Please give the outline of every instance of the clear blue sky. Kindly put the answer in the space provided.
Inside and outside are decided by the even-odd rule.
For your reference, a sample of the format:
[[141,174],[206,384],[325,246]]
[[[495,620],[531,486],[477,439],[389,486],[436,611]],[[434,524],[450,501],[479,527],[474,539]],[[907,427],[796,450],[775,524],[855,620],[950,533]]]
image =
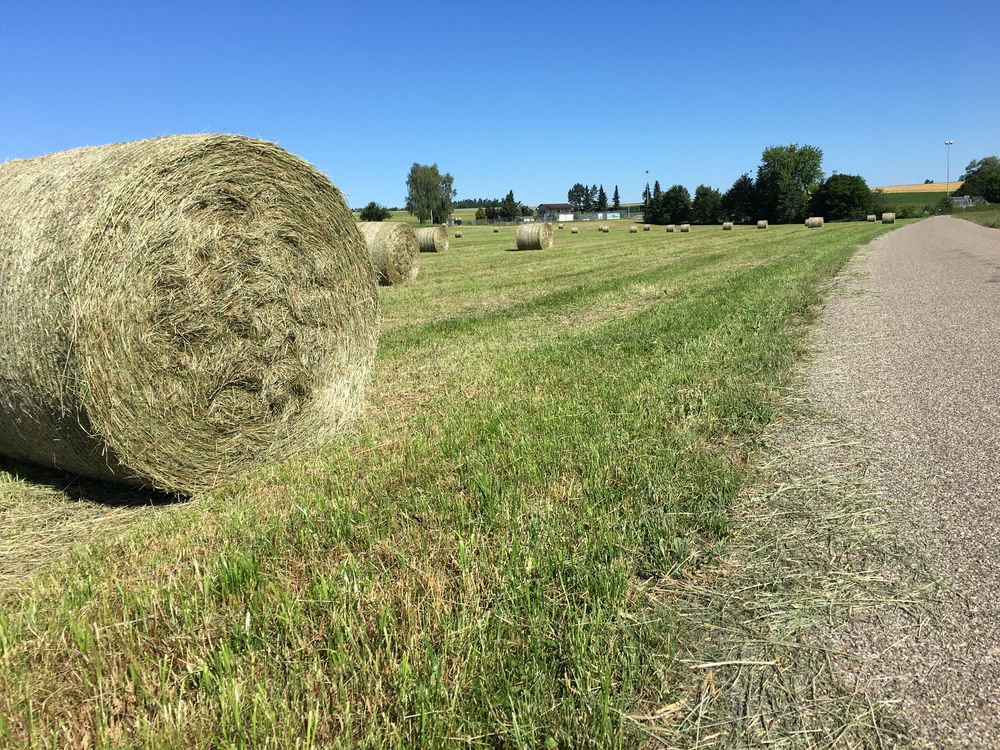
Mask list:
[[405,176],[412,161],[434,162],[453,174],[460,197],[499,197],[511,188],[524,203],[562,201],[573,182],[619,184],[623,200],[638,200],[646,172],[663,184],[728,186],[741,172],[754,170],[764,146],[797,142],[822,147],[825,172],[861,173],[873,185],[946,179],[945,138],[952,138],[952,180],[971,158],[1000,153],[1000,4],[995,0],[954,2],[592,3],[315,2],[84,3],[55,0],[49,3],[9,2],[0,7],[4,31],[0,54],[0,161],[82,146],[181,132],[237,132],[274,141],[318,166],[359,206],[372,199],[392,206],[404,202]]

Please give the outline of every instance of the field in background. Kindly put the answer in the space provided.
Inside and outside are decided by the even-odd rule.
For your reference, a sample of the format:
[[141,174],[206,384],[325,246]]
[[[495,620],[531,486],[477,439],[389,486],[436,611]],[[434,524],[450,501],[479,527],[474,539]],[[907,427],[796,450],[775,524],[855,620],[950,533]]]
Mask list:
[[[424,255],[416,284],[384,289],[382,337],[369,409],[353,433],[321,455],[266,471],[189,503],[156,509],[130,508],[126,532],[93,537],[61,566],[7,587],[0,597],[0,745],[52,746],[443,746],[634,747],[655,735],[658,711],[674,702],[688,682],[685,615],[655,592],[696,571],[724,545],[733,502],[752,478],[755,441],[777,412],[779,390],[803,352],[802,329],[824,286],[858,246],[890,228],[878,223],[829,224],[821,230],[697,227],[689,234],[627,231],[628,222],[611,222],[611,234],[599,234],[594,223],[557,231],[553,250],[513,253],[514,228],[469,227],[444,255]],[[0,465],[0,487],[11,497],[60,482]],[[4,543],[32,538],[30,506]],[[62,516],[89,506],[86,492],[63,497]]]
[[910,193],[906,192],[888,193],[883,195],[883,200],[888,210],[898,210],[902,208],[919,209],[926,208],[933,209],[948,194],[942,190],[938,192],[925,191]]

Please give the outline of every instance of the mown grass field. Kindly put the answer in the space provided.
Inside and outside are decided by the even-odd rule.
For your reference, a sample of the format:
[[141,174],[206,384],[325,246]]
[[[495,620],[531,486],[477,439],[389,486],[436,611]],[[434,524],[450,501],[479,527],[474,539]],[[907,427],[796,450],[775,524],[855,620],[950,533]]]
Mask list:
[[[634,747],[650,738],[650,722],[639,718],[677,699],[689,680],[682,659],[688,631],[684,616],[654,592],[710,561],[725,543],[731,508],[752,478],[755,443],[779,408],[778,394],[803,351],[802,333],[825,284],[860,245],[892,227],[869,223],[829,224],[821,230],[696,227],[687,235],[656,230],[629,235],[624,221],[606,235],[584,223],[578,236],[559,229],[551,251],[514,253],[514,231],[467,227],[445,255],[424,255],[416,284],[384,290],[382,337],[369,408],[352,433],[326,451],[181,504],[105,510],[103,536],[91,525],[72,554],[56,562],[40,558],[33,574],[0,580],[0,747]],[[84,485],[53,499],[67,480],[0,463],[0,509],[18,520],[4,544],[32,538],[29,527],[91,512],[99,487]],[[30,497],[44,485],[48,515],[32,519]]]
[[1000,206],[990,206],[988,207],[956,212],[954,216],[974,222],[988,227],[1000,229]]

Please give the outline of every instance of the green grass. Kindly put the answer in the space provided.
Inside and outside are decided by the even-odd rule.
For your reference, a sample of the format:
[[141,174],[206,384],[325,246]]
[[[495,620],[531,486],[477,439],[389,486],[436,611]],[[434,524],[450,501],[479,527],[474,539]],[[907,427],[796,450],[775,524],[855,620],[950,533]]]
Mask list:
[[916,209],[927,209],[932,212],[939,202],[947,196],[947,192],[943,190],[939,192],[893,193],[882,193],[882,199],[888,211],[899,210],[903,208]]
[[[579,235],[557,229],[555,249],[511,254],[514,232],[472,228],[443,255],[424,255],[416,284],[384,290],[382,339],[369,410],[353,433],[323,454],[280,467],[187,503],[132,516],[125,532],[93,537],[66,560],[8,588],[0,599],[0,746],[213,747],[633,747],[649,738],[644,723],[630,717],[673,701],[688,679],[680,663],[689,634],[685,619],[649,590],[691,573],[725,543],[732,504],[754,474],[748,460],[803,349],[802,331],[824,286],[858,246],[890,228],[876,223],[831,224],[820,230],[695,227],[690,235],[651,231],[629,236],[622,221],[607,236],[585,223]],[[31,480],[9,475],[0,487],[31,494]]]
[[1000,206],[992,205],[984,208],[975,208],[962,211],[956,211],[953,216],[977,223],[992,228],[1000,228]]

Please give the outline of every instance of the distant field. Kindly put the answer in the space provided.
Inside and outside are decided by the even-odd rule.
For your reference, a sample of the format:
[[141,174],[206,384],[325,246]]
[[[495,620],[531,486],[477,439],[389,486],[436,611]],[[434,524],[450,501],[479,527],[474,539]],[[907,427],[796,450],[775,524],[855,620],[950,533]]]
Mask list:
[[883,194],[883,199],[887,207],[891,209],[899,209],[905,207],[916,209],[935,205],[947,196],[946,192],[942,190],[940,191],[905,192],[887,193]]
[[[20,571],[30,550],[36,575],[25,580],[0,569],[0,747],[367,748],[395,747],[618,748],[695,745],[715,733],[675,707],[727,687],[689,661],[691,610],[678,611],[670,593],[677,578],[697,582],[703,565],[723,554],[735,503],[755,474],[755,449],[805,348],[804,327],[829,282],[860,245],[893,228],[861,221],[806,228],[694,227],[692,233],[627,232],[628,222],[612,222],[610,235],[590,223],[557,231],[554,249],[512,253],[515,230],[472,227],[442,255],[424,254],[415,284],[382,289],[382,333],[368,410],[350,434],[319,454],[257,473],[188,503],[109,508],[93,486],[0,460],[0,558]],[[79,544],[67,558],[57,553],[61,535]],[[82,522],[97,506],[104,515],[100,524]],[[665,742],[666,733],[687,733],[685,742]]]
[[950,183],[933,183],[926,184],[922,183],[905,185],[897,185],[883,186],[879,188],[882,192],[887,194],[896,193],[937,193],[946,194],[949,185],[952,192],[956,190],[964,183],[961,181],[954,181]]

